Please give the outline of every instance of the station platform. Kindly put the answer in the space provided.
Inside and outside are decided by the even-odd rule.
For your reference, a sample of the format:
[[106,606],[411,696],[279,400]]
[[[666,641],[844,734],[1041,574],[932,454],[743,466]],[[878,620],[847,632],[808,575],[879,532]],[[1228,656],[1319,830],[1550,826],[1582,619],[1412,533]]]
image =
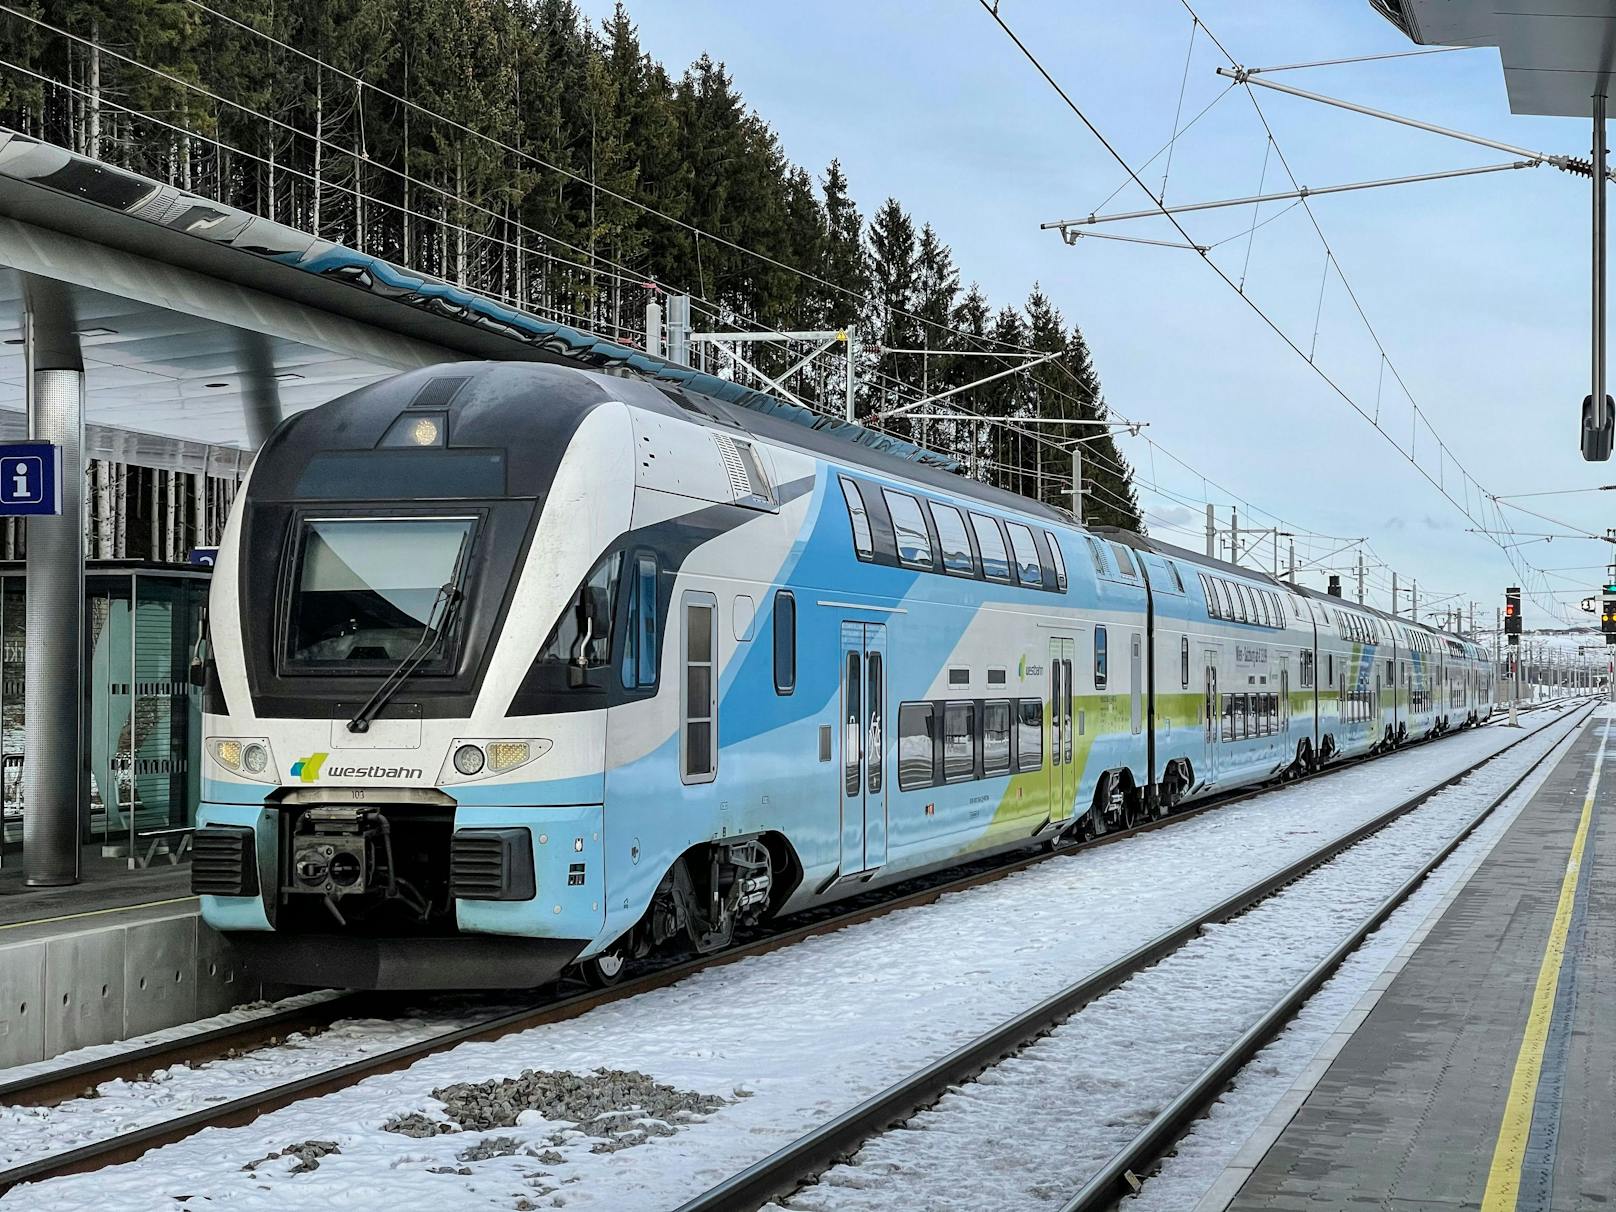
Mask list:
[[200,921],[197,899],[189,893],[190,866],[183,864],[130,872],[125,860],[85,855],[82,883],[58,888],[25,888],[19,863],[0,871],[0,1068],[42,1060],[87,1045],[112,1042],[215,1014],[260,996],[261,989],[231,947]]
[[1201,1210],[1483,1209],[1487,1212],[1565,1212],[1602,1207],[1616,1201],[1616,720],[1593,716],[1507,832],[1422,928],[1201,1204]]

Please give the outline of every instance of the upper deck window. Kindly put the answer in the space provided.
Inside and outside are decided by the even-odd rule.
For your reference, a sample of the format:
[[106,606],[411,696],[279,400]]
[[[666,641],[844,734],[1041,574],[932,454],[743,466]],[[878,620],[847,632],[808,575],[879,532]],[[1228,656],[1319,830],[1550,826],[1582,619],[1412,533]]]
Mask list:
[[1052,532],[1046,531],[1045,534],[1050,550],[1056,573],[1057,587],[1060,592],[1066,592],[1068,585],[1068,579],[1063,555],[1056,537]]
[[915,497],[885,488],[883,492],[892,520],[900,562],[911,567],[932,568],[934,564],[929,535],[922,509]]
[[1042,587],[1042,570],[1035,542],[1030,528],[1018,523],[1006,523],[1016,559],[1018,578],[1023,585],[1031,587]]
[[937,502],[932,502],[933,519],[937,530],[944,568],[949,573],[969,577],[975,575],[975,565],[963,517],[955,507]]
[[868,516],[860,491],[853,482],[844,477],[839,480],[849,516],[855,550],[860,560],[869,560],[873,558],[873,547],[872,534]]
[[477,519],[470,517],[428,518],[352,518],[309,519],[305,524],[294,589],[288,607],[285,650],[287,663],[308,670],[370,673],[406,659],[425,638],[429,643],[421,668],[424,673],[444,665],[445,638],[453,618],[453,599],[462,587]]
[[985,574],[989,579],[1007,581],[1012,578],[1009,556],[1004,537],[995,519],[973,512],[970,517],[977,539]]

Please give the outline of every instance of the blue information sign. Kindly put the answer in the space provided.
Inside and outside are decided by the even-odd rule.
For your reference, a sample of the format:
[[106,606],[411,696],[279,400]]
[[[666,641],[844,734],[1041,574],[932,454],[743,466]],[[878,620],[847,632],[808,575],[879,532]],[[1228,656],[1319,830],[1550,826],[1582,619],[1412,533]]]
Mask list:
[[61,448],[48,442],[0,443],[0,516],[51,516],[61,514]]
[[190,565],[212,567],[216,562],[218,547],[197,547],[190,551],[188,561]]

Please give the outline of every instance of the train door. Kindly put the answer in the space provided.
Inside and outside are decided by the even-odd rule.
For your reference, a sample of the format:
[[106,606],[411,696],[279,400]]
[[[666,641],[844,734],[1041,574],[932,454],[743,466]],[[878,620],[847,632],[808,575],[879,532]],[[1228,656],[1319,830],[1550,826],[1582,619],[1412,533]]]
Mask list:
[[1051,637],[1047,675],[1049,734],[1048,784],[1051,821],[1067,820],[1072,814],[1077,790],[1074,756],[1074,709],[1073,674],[1076,646],[1073,637]]
[[1206,649],[1203,653],[1204,681],[1203,721],[1204,727],[1204,737],[1202,775],[1204,779],[1211,780],[1216,771],[1215,756],[1221,717],[1221,707],[1218,688],[1218,676],[1219,654],[1216,649]]
[[1136,735],[1142,731],[1142,702],[1143,680],[1142,639],[1140,632],[1133,632],[1130,641],[1131,732]]
[[886,860],[887,826],[885,701],[887,681],[885,630],[884,625],[843,621],[841,664],[842,771],[841,814],[841,873],[845,875],[880,867]]

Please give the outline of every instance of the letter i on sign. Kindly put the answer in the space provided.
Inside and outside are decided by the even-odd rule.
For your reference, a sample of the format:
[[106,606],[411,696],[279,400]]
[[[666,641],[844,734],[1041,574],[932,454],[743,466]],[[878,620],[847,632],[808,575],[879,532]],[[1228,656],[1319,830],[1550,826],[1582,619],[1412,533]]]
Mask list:
[[19,499],[27,499],[30,495],[28,477],[28,463],[18,460],[13,463],[13,494]]

